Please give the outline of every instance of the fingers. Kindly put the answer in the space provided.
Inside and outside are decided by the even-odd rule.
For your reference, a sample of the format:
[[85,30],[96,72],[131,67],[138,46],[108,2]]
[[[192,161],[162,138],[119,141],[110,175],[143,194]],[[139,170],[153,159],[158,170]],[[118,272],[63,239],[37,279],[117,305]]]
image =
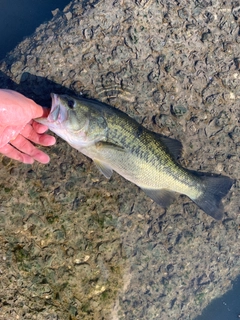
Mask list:
[[33,128],[37,133],[42,134],[48,130],[48,127],[47,126],[37,122],[33,120],[31,124]]
[[[41,134],[48,130],[48,127],[35,121],[34,122],[34,118],[31,123],[34,129],[37,132]],[[42,108],[42,113],[41,118],[47,118],[49,114],[51,109],[43,107]],[[36,116],[35,118],[37,118]]]
[[[28,158],[29,157],[32,158],[32,159],[44,164],[48,163],[50,160],[49,156],[42,151],[38,149],[28,140],[23,136],[22,135],[18,135],[16,139],[12,141],[11,140],[11,145],[16,148],[17,148],[15,155],[18,152],[24,155],[24,156],[29,156],[24,158],[24,160],[24,161],[18,159],[14,158],[15,159],[23,162],[26,163],[33,163],[33,161],[31,162],[24,162],[25,161],[28,161]],[[13,154],[14,156],[13,150],[11,154]],[[16,156],[20,156],[19,154]]]
[[23,153],[16,149],[12,146],[9,144],[8,144],[3,147],[0,148],[0,153],[8,157],[18,161],[22,162],[26,164],[32,164],[34,161],[34,159],[28,155]]
[[36,118],[47,118],[50,112],[51,108],[43,107],[37,104],[32,100],[30,100],[31,102],[32,113],[32,117],[33,119]]
[[[26,125],[22,130],[17,130],[20,132],[15,139],[11,141],[2,147],[0,147],[0,153],[8,157],[21,162],[28,164],[32,164],[35,160],[41,163],[45,164],[49,162],[50,160],[49,156],[42,151],[36,148],[30,141],[40,145],[46,146],[50,146],[55,144],[56,140],[54,137],[44,133],[48,128],[42,124],[32,121]],[[14,128],[9,128],[13,131]]]
[[46,127],[41,124],[35,123],[37,122],[33,122],[34,128],[31,124],[27,124],[24,128],[20,133],[23,136],[27,139],[37,144],[39,144],[45,146],[50,146],[54,144],[55,144],[56,140],[54,137],[46,134],[39,134],[39,130],[38,132],[35,131],[35,127],[38,127],[39,124],[41,129],[41,127]]
[[38,141],[37,143],[43,146],[51,146],[55,144],[56,142],[56,141],[55,137],[45,134],[44,134],[40,136],[39,137]]

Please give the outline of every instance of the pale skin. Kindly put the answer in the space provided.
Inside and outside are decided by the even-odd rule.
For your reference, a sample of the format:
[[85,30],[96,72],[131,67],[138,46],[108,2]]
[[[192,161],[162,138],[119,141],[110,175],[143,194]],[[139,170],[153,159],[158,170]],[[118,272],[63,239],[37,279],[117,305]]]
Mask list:
[[48,110],[43,108],[32,100],[15,91],[4,89],[0,89],[0,153],[10,158],[27,164],[31,164],[35,161],[45,164],[49,162],[50,160],[49,156],[45,153],[37,148],[34,144],[45,146],[50,146],[56,143],[55,138],[43,132],[48,131],[48,127],[42,124],[35,122],[33,118],[47,117],[49,112]]

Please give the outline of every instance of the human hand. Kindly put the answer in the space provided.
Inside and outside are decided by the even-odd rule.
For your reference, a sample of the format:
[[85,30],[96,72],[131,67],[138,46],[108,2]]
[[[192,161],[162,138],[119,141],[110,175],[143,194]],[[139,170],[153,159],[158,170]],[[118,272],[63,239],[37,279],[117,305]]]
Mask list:
[[49,111],[43,108],[32,100],[15,91],[4,89],[0,89],[0,152],[6,156],[22,162],[32,164],[36,160],[42,163],[48,163],[50,159],[48,155],[34,146],[31,142],[45,146],[51,146],[56,142],[55,138],[43,133],[49,128],[46,126],[38,123],[33,120],[34,118],[47,117]]

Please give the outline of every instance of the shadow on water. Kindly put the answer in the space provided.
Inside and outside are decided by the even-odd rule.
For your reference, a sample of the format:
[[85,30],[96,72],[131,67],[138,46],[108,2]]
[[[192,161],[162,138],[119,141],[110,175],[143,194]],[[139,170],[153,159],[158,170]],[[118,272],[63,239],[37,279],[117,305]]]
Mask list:
[[14,90],[20,93],[33,100],[37,103],[43,106],[51,106],[51,99],[50,95],[53,91],[53,93],[63,94],[74,95],[76,96],[76,92],[68,88],[54,82],[46,78],[39,76],[33,75],[27,72],[23,73],[19,85],[10,79],[7,75],[0,71],[0,88],[5,89],[9,89]]

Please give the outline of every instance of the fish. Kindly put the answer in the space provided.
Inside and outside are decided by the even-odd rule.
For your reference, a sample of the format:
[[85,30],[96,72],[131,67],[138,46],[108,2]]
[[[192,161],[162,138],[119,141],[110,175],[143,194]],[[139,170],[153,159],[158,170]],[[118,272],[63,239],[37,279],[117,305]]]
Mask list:
[[98,169],[106,178],[110,179],[114,171],[139,187],[153,200],[162,207],[167,208],[175,199],[177,194],[182,194],[188,197],[201,209],[216,220],[221,220],[224,214],[222,198],[226,196],[235,181],[229,177],[190,170],[181,166],[178,160],[182,152],[182,144],[177,140],[162,135],[149,130],[122,111],[110,105],[96,100],[83,97],[74,97],[67,95],[52,94],[52,105],[48,117],[34,120],[43,124],[73,147],[88,157],[92,159]]

